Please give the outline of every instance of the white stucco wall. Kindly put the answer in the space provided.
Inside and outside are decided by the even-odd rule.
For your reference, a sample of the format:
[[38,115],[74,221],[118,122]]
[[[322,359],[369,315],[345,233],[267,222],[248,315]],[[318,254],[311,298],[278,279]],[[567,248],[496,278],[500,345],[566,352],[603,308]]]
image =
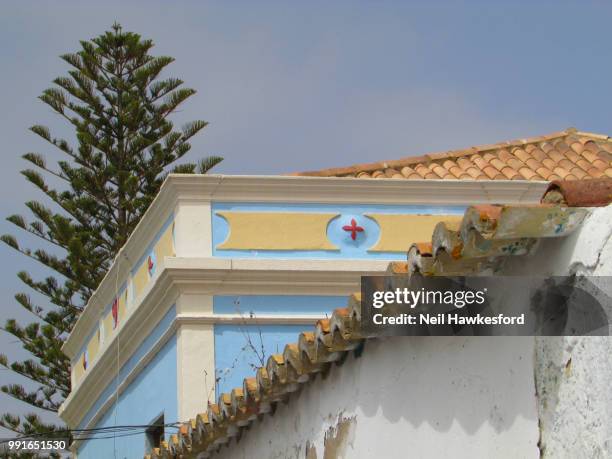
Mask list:
[[[536,362],[535,373],[541,429],[541,442],[542,458],[612,458],[612,337],[541,337],[536,339]],[[575,273],[593,276],[612,276],[612,206],[594,209],[579,231],[566,239],[544,240],[528,262],[515,262],[508,266],[508,271],[527,275],[532,273],[556,275]]]
[[352,353],[341,367],[333,367],[325,380],[320,377],[304,386],[301,392],[293,395],[288,406],[279,402],[275,414],[253,424],[240,441],[223,450],[218,456],[225,458],[352,458],[461,457],[538,458],[538,428],[533,379],[533,338],[453,337],[396,337],[369,341],[358,359]]

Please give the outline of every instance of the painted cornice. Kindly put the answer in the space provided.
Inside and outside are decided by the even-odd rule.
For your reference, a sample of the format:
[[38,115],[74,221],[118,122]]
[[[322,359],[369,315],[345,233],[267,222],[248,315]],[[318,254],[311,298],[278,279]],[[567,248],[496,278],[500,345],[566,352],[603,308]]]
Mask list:
[[[386,269],[389,262],[380,260],[272,260],[167,257],[159,272],[127,314],[117,331],[103,346],[95,360],[64,402],[59,412],[61,418],[71,427],[75,427],[110,383],[116,378],[117,369],[123,366],[181,294],[280,294],[285,293],[309,295],[315,290],[317,294],[348,295],[359,288],[360,276],[382,274]],[[181,323],[240,323],[246,319],[238,315],[178,314],[173,323],[172,328]],[[291,323],[293,319],[276,316],[261,316],[255,320],[259,323],[269,319],[271,323]],[[73,343],[81,342],[86,338],[84,329],[80,330],[74,329]],[[306,323],[310,320],[315,321],[318,317],[296,316],[297,323]],[[121,352],[115,352],[119,344]]]
[[183,174],[171,174],[165,182],[160,193],[169,192],[183,199],[250,202],[317,203],[360,204],[447,204],[506,203],[539,202],[548,182],[509,180],[484,181],[480,180],[425,180],[365,179],[334,177],[257,176],[194,175]]
[[[239,294],[252,293],[266,294],[275,292],[283,286],[290,287],[294,286],[297,292],[304,285],[303,294],[310,294],[314,285],[321,289],[321,293],[349,286],[354,289],[354,281],[357,273],[385,271],[388,262],[383,260],[329,260],[227,259],[210,257],[206,258],[186,258],[167,257],[163,262],[163,274],[181,283],[184,289],[188,288],[195,289],[200,293],[218,294],[229,293]],[[84,344],[97,317],[85,309],[86,316],[78,322],[62,349],[70,358],[74,358]],[[144,301],[143,297],[151,287],[150,285],[136,301],[129,308],[130,312],[139,308]],[[150,284],[159,283],[160,278],[151,280]],[[113,297],[115,291],[111,289],[109,299]],[[103,307],[108,301],[98,306]]]
[[161,187],[160,191],[124,246],[120,250],[111,267],[92,296],[63,347],[64,352],[73,357],[83,343],[82,334],[90,332],[106,306],[112,302],[116,289],[126,281],[129,273],[148,245],[174,211],[178,202],[204,202],[219,201],[258,202],[364,204],[420,204],[465,205],[487,203],[534,203],[539,201],[549,182],[521,181],[420,180],[334,178],[282,176],[244,176],[177,174],[170,174]]

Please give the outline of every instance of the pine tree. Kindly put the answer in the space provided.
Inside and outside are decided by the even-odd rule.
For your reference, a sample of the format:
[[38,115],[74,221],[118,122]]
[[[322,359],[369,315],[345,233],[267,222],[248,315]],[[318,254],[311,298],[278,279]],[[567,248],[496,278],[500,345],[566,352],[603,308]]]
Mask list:
[[[22,157],[32,165],[21,173],[50,200],[51,208],[35,200],[24,203],[34,217],[29,221],[20,215],[8,216],[8,221],[40,239],[48,250],[23,248],[12,235],[2,235],[2,241],[54,272],[43,280],[35,280],[25,271],[18,272],[19,279],[33,291],[45,297],[45,306],[36,305],[27,293],[15,294],[16,302],[36,317],[34,322],[23,325],[14,320],[7,321],[3,329],[16,337],[32,357],[23,361],[9,361],[6,355],[0,355],[0,364],[34,382],[37,387],[29,391],[20,385],[1,386],[3,392],[38,409],[55,412],[70,391],[69,359],[62,353],[61,347],[87,301],[105,274],[118,250],[125,242],[152,201],[168,173],[205,173],[223,159],[215,156],[206,158],[195,164],[172,165],[190,150],[190,139],[208,124],[203,120],[192,121],[177,131],[168,117],[196,91],[182,87],[183,82],[175,78],[160,78],[161,73],[174,59],[170,57],[150,55],[153,41],[142,39],[137,33],[125,32],[115,23],[111,30],[91,40],[80,42],[81,50],[60,57],[71,67],[67,75],[53,80],[54,86],[45,90],[39,98],[72,127],[75,133],[74,147],[64,139],[54,137],[46,126],[36,125],[29,129],[60,152],[64,159],[57,162],[57,167],[48,167],[43,155],[29,152]],[[32,414],[21,417],[6,413],[0,419],[0,425],[21,434],[30,434],[50,431],[58,427],[41,421],[35,410]],[[54,182],[63,184],[59,190],[49,185],[44,178],[53,177]]]

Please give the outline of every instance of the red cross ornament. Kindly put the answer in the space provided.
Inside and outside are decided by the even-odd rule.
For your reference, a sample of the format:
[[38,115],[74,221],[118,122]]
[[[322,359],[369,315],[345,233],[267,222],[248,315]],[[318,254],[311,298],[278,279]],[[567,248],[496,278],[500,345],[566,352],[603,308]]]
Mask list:
[[364,228],[360,226],[358,226],[356,220],[353,218],[350,225],[346,225],[341,228],[345,231],[350,232],[351,232],[351,239],[355,241],[357,237],[357,233],[363,232]]

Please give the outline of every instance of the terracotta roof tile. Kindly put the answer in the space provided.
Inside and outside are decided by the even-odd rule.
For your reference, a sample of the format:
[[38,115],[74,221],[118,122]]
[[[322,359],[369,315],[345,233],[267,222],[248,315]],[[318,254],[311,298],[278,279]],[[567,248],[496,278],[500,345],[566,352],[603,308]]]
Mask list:
[[588,178],[588,174],[578,166],[576,166],[570,169],[571,174],[577,177],[577,179],[583,179]]
[[545,180],[551,181],[549,180],[552,180],[548,177],[554,176],[554,172],[548,168],[542,165],[541,167],[536,168],[535,172],[541,177]]
[[531,156],[541,162],[543,160],[547,158],[547,156],[545,152],[541,149],[535,146],[534,146],[533,150],[530,152]]
[[604,171],[608,168],[610,167],[610,162],[605,162],[600,159],[597,159],[592,162],[593,166],[603,172]]
[[442,162],[442,166],[447,170],[455,166],[455,162],[449,159],[447,159]]
[[473,166],[471,167],[470,167],[465,170],[468,175],[470,175],[471,178],[476,179],[480,178],[483,175],[481,171],[477,168]]
[[461,178],[465,173],[461,168],[456,165],[453,165],[453,166],[449,168],[449,172],[451,173],[454,178]]
[[531,155],[526,151],[522,148],[521,147],[517,147],[513,152],[516,157],[523,162],[531,158]]
[[519,175],[517,171],[508,166],[505,166],[499,171],[503,174],[509,179],[515,179],[520,176]]
[[555,162],[552,158],[548,157],[545,158],[540,162],[546,167],[551,170],[552,170],[556,167],[556,163]]
[[592,149],[588,149],[584,148],[586,149],[582,152],[582,157],[586,159],[588,161],[592,163],[599,158],[596,151],[590,150]]
[[387,274],[392,275],[405,274],[408,272],[407,263],[405,262],[390,262],[387,270]]
[[435,163],[432,163],[432,167],[430,169],[433,173],[437,174],[440,178],[444,178],[449,175],[449,171],[443,167]]
[[558,166],[563,168],[569,173],[574,167],[574,163],[571,162],[567,157],[562,157],[558,163]]
[[484,169],[488,164],[486,160],[479,154],[475,154],[470,157],[471,161],[472,160],[476,167],[480,169]]
[[[539,205],[486,205],[472,206],[467,209],[461,222],[440,222],[435,228],[430,242],[413,244],[409,249],[406,263],[390,263],[387,275],[408,276],[416,272],[426,275],[465,275],[498,268],[506,258],[528,254],[540,238],[566,236],[578,228],[588,213],[584,206],[602,206],[612,202],[612,179],[552,182]],[[317,321],[314,332],[300,332],[297,342],[286,345],[282,354],[275,354],[269,357],[266,366],[258,369],[255,377],[245,378],[242,387],[219,395],[217,403],[209,405],[207,410],[181,425],[177,434],[171,436],[169,442],[163,442],[146,458],[167,457],[210,457],[233,438],[241,435],[241,430],[267,413],[274,412],[274,406],[278,401],[288,402],[290,395],[317,375],[330,367],[330,363],[340,361],[347,352],[354,350],[368,337],[361,333],[360,293],[355,293],[349,298],[348,307],[335,309],[330,318]]]
[[401,173],[405,178],[410,179],[417,179],[422,177],[412,168],[407,166],[406,166],[401,169]]
[[555,149],[553,149],[548,152],[548,156],[554,161],[558,164],[561,160],[565,158],[565,156]]
[[505,179],[505,178],[497,169],[490,165],[487,165],[483,170],[484,173],[491,179]]
[[553,170],[553,172],[560,176],[561,178],[565,180],[566,178],[570,173],[569,171],[559,166],[556,166]]
[[529,180],[537,180],[537,174],[532,170],[528,168],[530,167],[521,167],[518,171],[519,173],[524,179]]
[[[468,148],[372,163],[293,174],[303,176],[412,179],[484,179],[541,180],[597,178],[604,176],[610,176],[612,167],[612,139],[604,135],[581,132],[571,128],[564,131],[542,136]],[[581,171],[576,172],[577,166]]]
[[576,182],[568,181],[556,181],[550,184],[542,200],[545,203],[561,204],[576,207],[582,207],[601,206],[609,204],[612,200],[612,180],[607,178],[602,179],[593,179]]

